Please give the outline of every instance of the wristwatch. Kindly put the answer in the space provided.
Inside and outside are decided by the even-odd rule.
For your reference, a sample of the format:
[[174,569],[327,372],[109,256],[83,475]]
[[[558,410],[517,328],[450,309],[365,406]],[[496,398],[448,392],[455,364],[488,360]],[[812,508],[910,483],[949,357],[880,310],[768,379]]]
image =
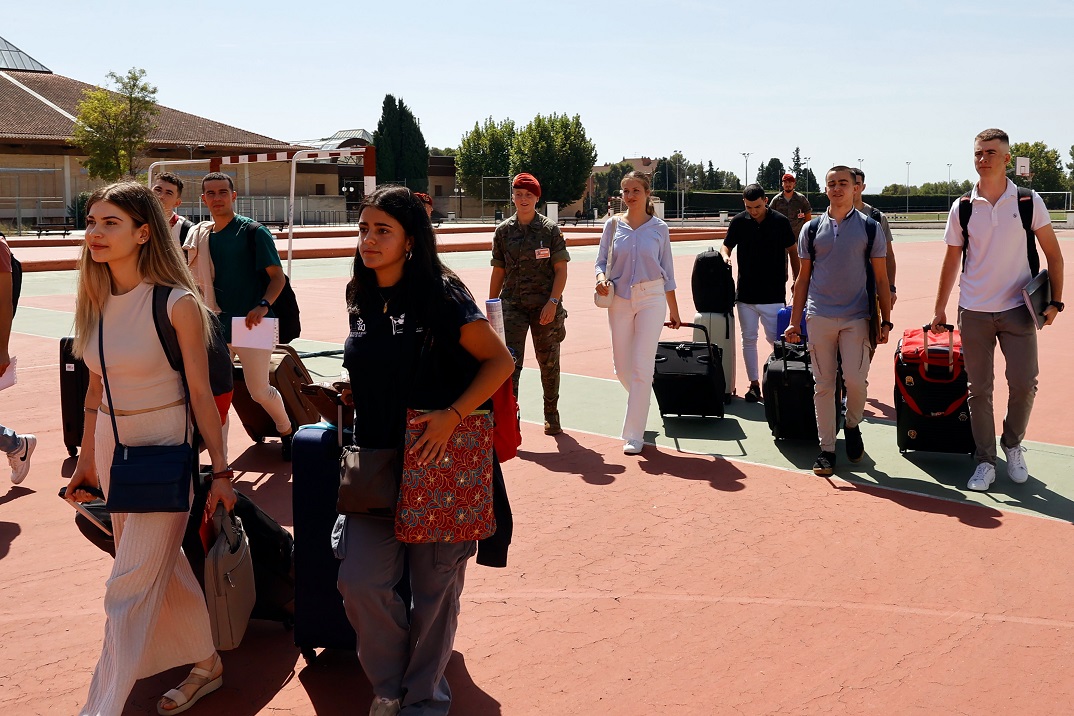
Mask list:
[[889,287],[889,291],[892,293],[897,293],[895,284],[890,284]]
[[1065,305],[1063,302],[1052,300],[1054,301],[1050,301],[1048,305],[1056,308],[1058,312],[1063,312]]
[[556,298],[550,296],[549,301],[554,305],[558,305],[560,302],[560,300]]
[[271,305],[267,299],[263,298],[262,299],[257,306],[262,307],[269,308],[272,306]]
[[890,330],[894,328],[894,324],[888,321],[881,321],[881,326]]

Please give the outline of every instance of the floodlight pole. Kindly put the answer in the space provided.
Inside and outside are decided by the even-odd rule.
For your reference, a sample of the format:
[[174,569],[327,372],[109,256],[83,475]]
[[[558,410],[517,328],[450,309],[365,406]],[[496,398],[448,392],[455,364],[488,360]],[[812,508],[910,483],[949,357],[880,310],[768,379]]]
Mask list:
[[907,220],[909,217],[909,198],[910,194],[909,175],[910,168],[911,162],[907,160],[906,164],[907,168],[906,193],[906,208]]
[[952,163],[948,163],[948,172],[947,197],[947,207],[950,208],[951,180],[951,171]]

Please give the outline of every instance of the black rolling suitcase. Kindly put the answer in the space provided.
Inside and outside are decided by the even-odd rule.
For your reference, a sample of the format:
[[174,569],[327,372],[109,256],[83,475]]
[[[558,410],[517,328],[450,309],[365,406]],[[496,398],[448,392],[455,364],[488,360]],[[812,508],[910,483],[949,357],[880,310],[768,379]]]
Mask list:
[[339,563],[331,548],[331,534],[336,518],[342,436],[335,426],[322,423],[301,427],[295,435],[292,448],[292,484],[295,570],[294,641],[308,663],[316,657],[316,648],[356,649],[357,639],[345,613],[342,597],[337,588]]
[[895,379],[894,402],[896,411],[897,444],[901,453],[914,450],[954,453],[973,453],[975,449],[968,409],[968,386],[959,332],[948,325],[948,339],[945,343],[939,336],[930,343],[929,327],[905,330],[895,353]]
[[89,383],[89,371],[85,363],[72,355],[73,337],[60,338],[60,388],[61,418],[64,442],[70,456],[76,456],[81,443],[85,418],[84,405]]
[[[775,439],[818,440],[818,434],[814,398],[815,381],[811,371],[809,353],[804,344],[788,344],[782,340],[774,348],[763,369],[762,390],[766,418]],[[837,430],[842,427],[844,415],[842,379],[840,374],[836,380],[837,388],[835,397]]]
[[726,389],[720,348],[711,343],[706,327],[700,324],[682,323],[681,327],[699,329],[704,335],[704,342],[658,342],[653,384],[661,416],[670,415],[708,416],[723,417]]

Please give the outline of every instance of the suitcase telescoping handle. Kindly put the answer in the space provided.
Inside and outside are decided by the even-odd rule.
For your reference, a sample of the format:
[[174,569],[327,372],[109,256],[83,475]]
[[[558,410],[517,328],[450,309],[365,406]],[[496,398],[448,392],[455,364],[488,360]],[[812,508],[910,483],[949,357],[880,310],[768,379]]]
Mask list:
[[[955,326],[951,324],[939,324],[940,327],[944,328],[949,337],[948,364],[949,371],[953,373],[954,369],[954,337],[953,333]],[[931,324],[927,324],[923,326],[924,342],[926,361],[929,348],[929,338],[931,331]]]
[[[697,328],[701,330],[705,337],[705,343],[709,356],[711,365],[716,365],[716,359],[712,349],[712,345],[709,333],[707,327],[701,324],[683,322],[678,326],[681,328]],[[671,322],[665,322],[664,325],[671,328]]]

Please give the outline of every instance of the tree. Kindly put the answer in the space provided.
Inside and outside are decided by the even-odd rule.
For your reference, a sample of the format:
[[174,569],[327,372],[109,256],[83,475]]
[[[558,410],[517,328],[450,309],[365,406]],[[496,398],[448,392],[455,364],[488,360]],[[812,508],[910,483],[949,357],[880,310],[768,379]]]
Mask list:
[[378,182],[403,184],[416,191],[428,191],[428,165],[429,149],[424,139],[418,120],[403,100],[388,94],[384,98],[381,117],[373,137],[373,143],[377,150],[376,159]]
[[717,170],[717,175],[720,186],[723,190],[737,191],[741,191],[743,188],[741,181],[733,172]]
[[606,206],[609,197],[619,191],[623,176],[634,170],[633,165],[626,161],[622,161],[616,164],[610,165],[607,170],[594,176],[595,194],[595,205],[600,206]]
[[1068,177],[1069,186],[1070,190],[1074,191],[1074,145],[1072,145],[1069,152],[1072,162],[1068,163],[1065,165],[1068,170],[1070,170]]
[[800,147],[796,146],[792,153],[792,158],[790,168],[790,172],[793,173],[797,178],[801,173],[804,166],[801,158]]
[[[1011,144],[1010,151],[1012,158],[1007,171],[1008,176],[1016,185],[1030,187],[1038,191],[1068,191],[1068,185],[1058,150],[1050,149],[1044,142],[1022,143]],[[1019,177],[1014,174],[1016,157],[1028,157],[1030,161],[1031,178]]]
[[654,190],[660,189],[668,191],[677,190],[688,175],[683,172],[688,169],[688,163],[680,152],[676,152],[670,156],[657,160],[652,179],[652,186]]
[[155,100],[157,88],[142,80],[146,73],[143,69],[131,68],[124,77],[110,71],[108,78],[116,85],[114,90],[99,87],[86,91],[78,105],[73,140],[88,157],[82,163],[90,177],[111,182],[125,176],[133,179],[139,174],[148,136],[155,126],[155,118],[159,110]]
[[[476,123],[473,129],[465,134],[460,140],[456,156],[456,168],[459,182],[468,194],[474,197],[484,196],[481,177],[507,177],[510,172],[510,150],[516,134],[515,125],[512,120],[506,119],[497,124],[490,116],[480,125]],[[487,187],[492,192],[488,195],[498,200],[507,200],[510,194],[509,185],[505,180],[500,180],[495,187]]]
[[771,190],[777,189],[781,187],[781,180],[782,176],[785,172],[783,163],[777,158],[771,158],[768,163],[762,164],[758,171],[756,181],[764,188]]
[[554,113],[546,117],[539,114],[516,134],[510,150],[510,167],[512,175],[522,172],[532,173],[542,185],[542,201],[555,201],[566,207],[584,195],[587,183],[597,156],[595,145],[587,137],[579,115],[571,117]]
[[706,173],[705,190],[716,190],[720,188],[716,168],[715,170],[711,159],[708,163],[708,167]]
[[435,147],[431,147],[429,151],[430,156],[455,156],[457,152],[454,148],[449,147],[439,148]]

